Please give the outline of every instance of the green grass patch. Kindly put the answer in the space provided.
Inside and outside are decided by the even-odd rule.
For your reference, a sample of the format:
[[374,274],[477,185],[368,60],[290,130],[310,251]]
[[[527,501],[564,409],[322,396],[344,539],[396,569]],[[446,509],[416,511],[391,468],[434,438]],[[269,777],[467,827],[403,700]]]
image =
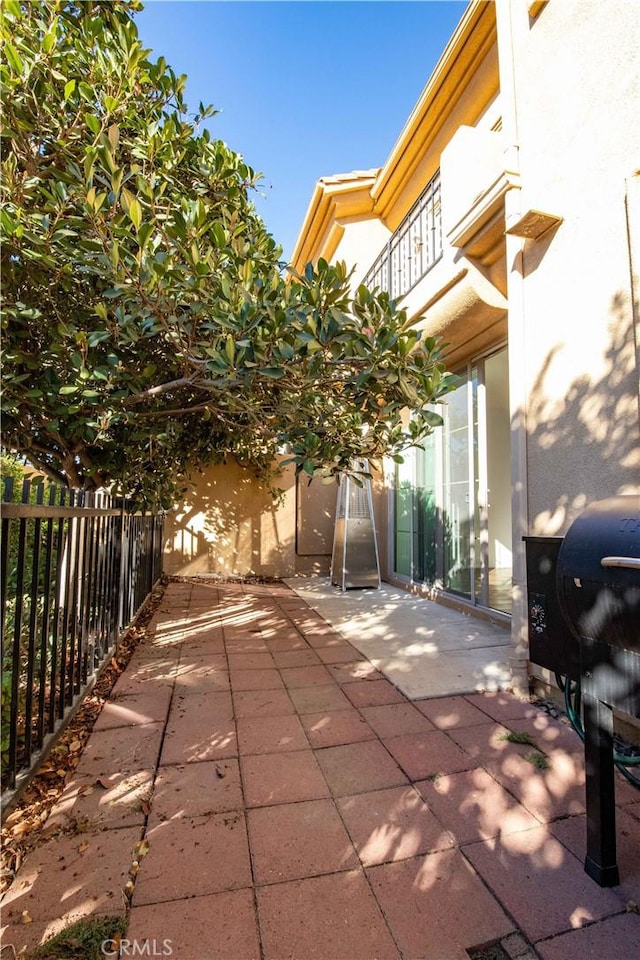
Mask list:
[[537,748],[537,744],[527,731],[517,731],[513,732],[511,731],[505,734],[501,734],[498,739],[503,741],[507,741],[513,743],[527,745]]
[[524,759],[540,770],[545,770],[549,768],[549,764],[547,759],[542,753],[535,751],[525,755]]
[[[70,925],[28,954],[28,960],[105,960],[111,947],[110,942],[126,933],[127,921],[125,917],[119,917],[98,917],[83,919]],[[103,950],[104,941],[109,942]]]

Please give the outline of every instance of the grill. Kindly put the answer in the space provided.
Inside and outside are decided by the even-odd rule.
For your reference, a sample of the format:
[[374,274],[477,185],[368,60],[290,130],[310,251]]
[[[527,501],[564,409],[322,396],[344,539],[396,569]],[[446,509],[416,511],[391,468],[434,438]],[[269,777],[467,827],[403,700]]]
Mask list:
[[613,708],[635,717],[640,717],[640,496],[616,496],[590,505],[572,524],[564,538],[526,537],[530,660],[581,682],[583,703],[587,823],[585,871],[603,887],[620,883],[616,857],[615,794],[613,754]]
[[560,547],[556,574],[560,609],[572,633],[584,644],[606,643],[617,648],[640,652],[640,496],[620,496],[597,502],[590,506],[573,522]]

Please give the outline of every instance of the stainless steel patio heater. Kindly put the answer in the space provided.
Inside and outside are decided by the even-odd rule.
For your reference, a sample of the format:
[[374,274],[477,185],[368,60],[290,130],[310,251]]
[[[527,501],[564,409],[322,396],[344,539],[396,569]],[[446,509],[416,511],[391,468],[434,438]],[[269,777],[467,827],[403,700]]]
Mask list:
[[[343,592],[349,589],[380,588],[380,571],[374,519],[371,484],[371,480],[360,476],[357,484],[352,476],[344,475],[340,478],[338,490],[331,570],[331,584],[340,587]],[[369,472],[368,461],[357,461],[353,467],[354,473]]]

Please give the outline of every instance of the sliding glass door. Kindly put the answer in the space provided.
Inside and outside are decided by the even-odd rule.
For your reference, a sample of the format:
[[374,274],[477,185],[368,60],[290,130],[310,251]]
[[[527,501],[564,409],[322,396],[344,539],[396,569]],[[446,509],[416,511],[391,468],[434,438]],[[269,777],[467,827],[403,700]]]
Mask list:
[[410,581],[431,584],[472,603],[508,612],[511,608],[511,547],[510,438],[507,353],[505,348],[468,366],[460,375],[460,385],[448,398],[444,411],[445,424],[428,439],[423,450],[410,453],[403,464],[397,466],[394,502],[394,569],[397,575]]

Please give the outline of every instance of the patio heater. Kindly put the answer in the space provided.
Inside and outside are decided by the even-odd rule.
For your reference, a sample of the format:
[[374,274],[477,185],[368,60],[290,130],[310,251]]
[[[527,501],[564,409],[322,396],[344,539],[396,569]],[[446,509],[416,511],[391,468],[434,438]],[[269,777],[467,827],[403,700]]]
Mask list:
[[[331,569],[331,584],[340,587],[343,592],[350,589],[380,588],[379,560],[374,519],[371,482],[369,478],[359,477],[357,483],[351,475],[342,475],[339,481]],[[370,471],[367,460],[354,461],[352,469],[357,473]]]

